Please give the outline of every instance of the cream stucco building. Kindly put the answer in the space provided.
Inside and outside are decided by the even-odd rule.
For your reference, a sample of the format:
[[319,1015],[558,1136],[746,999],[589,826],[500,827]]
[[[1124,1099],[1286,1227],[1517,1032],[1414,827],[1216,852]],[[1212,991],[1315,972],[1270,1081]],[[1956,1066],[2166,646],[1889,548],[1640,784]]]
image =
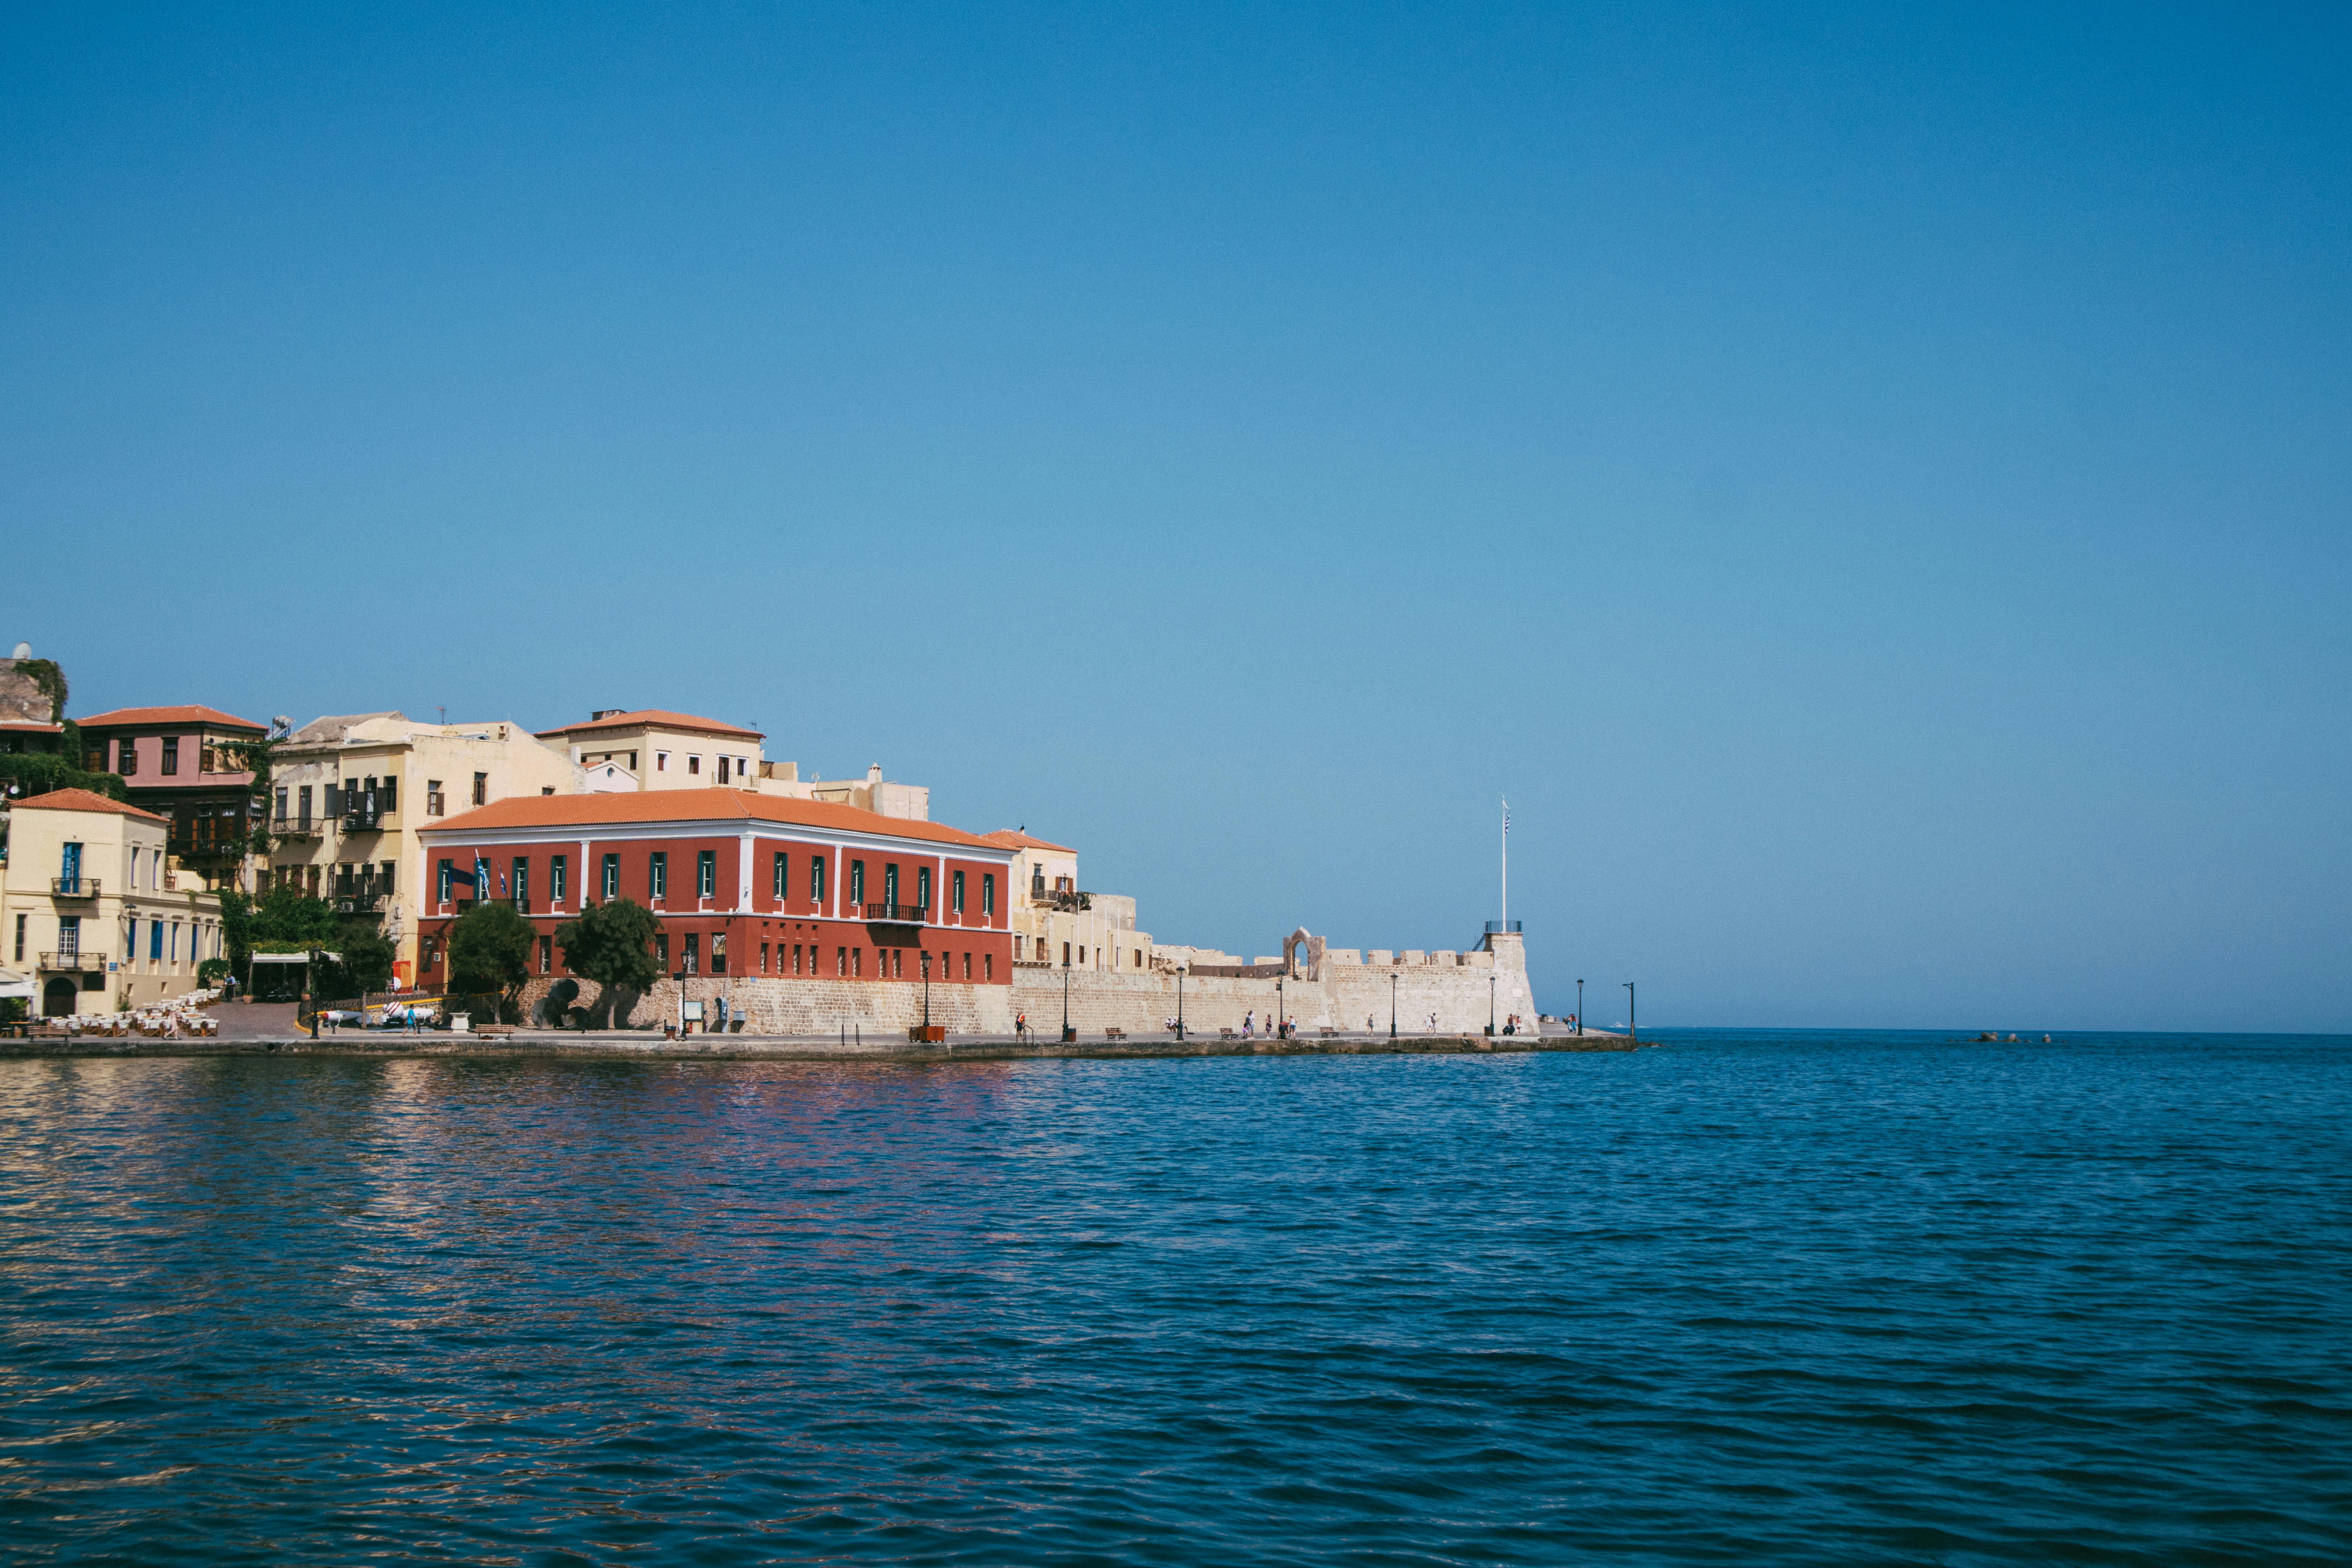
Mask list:
[[404,984],[416,974],[418,896],[424,885],[425,860],[416,832],[426,823],[512,796],[576,794],[586,785],[571,756],[512,721],[429,725],[389,712],[319,718],[278,743],[268,796],[269,882],[334,901],[342,914],[377,918],[395,951],[395,982]]
[[69,788],[16,802],[6,815],[5,859],[0,863],[0,965],[35,978],[37,1016],[105,1013],[163,1002],[197,988],[196,969],[205,959],[225,956],[218,899],[194,872],[181,872],[167,852],[168,819],[90,792]]
[[1131,896],[1097,893],[1079,888],[1076,850],[1007,828],[982,837],[1014,850],[1016,858],[1011,906],[1015,963],[1121,973],[1148,973],[1155,967],[1156,950],[1150,933],[1136,930],[1137,902]]
[[764,732],[715,720],[666,710],[596,710],[585,721],[538,732],[540,740],[563,750],[582,771],[582,788],[593,793],[730,786],[789,797],[842,804],[906,820],[929,821],[929,788],[886,780],[878,764],[870,765],[865,778],[839,780],[801,779],[797,763],[770,761],[764,756]]

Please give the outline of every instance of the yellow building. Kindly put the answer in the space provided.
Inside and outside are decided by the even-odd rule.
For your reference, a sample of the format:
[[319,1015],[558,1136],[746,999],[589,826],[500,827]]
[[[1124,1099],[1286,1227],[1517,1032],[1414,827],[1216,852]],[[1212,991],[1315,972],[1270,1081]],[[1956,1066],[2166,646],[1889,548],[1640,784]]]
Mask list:
[[598,710],[584,722],[539,732],[539,741],[567,752],[569,760],[583,770],[584,789],[595,793],[719,787],[757,789],[765,772],[761,732],[721,721],[668,710]]
[[839,780],[801,779],[797,763],[766,760],[762,731],[711,719],[666,710],[597,710],[585,721],[538,732],[540,741],[563,749],[583,773],[582,789],[593,793],[730,786],[793,798],[832,802],[907,820],[929,821],[929,788],[886,780],[878,764],[870,766],[865,778]]
[[341,913],[376,919],[395,950],[394,980],[404,984],[416,974],[418,896],[424,886],[425,860],[416,830],[436,819],[515,796],[581,793],[581,772],[562,750],[511,721],[429,725],[390,712],[320,718],[279,742],[274,751],[267,826],[272,841],[268,882],[334,901]]
[[7,815],[5,866],[0,866],[0,931],[9,968],[34,977],[34,1011],[40,1016],[107,1013],[159,1003],[198,988],[195,971],[204,959],[225,956],[218,899],[194,872],[182,873],[167,852],[168,819],[90,792],[69,788],[16,802]]
[[1136,899],[1084,890],[1079,887],[1076,851],[1014,830],[1000,830],[982,837],[989,841],[1013,849],[1016,856],[1010,905],[1015,964],[1034,964],[1114,973],[1150,973],[1154,967],[1155,947],[1150,933],[1136,930]]

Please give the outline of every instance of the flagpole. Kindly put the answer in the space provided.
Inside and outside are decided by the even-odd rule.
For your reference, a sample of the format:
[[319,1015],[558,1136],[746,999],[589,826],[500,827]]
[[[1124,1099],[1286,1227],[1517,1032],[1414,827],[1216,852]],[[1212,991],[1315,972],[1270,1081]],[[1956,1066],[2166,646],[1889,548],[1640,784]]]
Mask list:
[[1505,796],[1502,801],[1503,809],[1501,837],[1501,927],[1506,933],[1508,930],[1507,907],[1507,840],[1509,823],[1507,800]]

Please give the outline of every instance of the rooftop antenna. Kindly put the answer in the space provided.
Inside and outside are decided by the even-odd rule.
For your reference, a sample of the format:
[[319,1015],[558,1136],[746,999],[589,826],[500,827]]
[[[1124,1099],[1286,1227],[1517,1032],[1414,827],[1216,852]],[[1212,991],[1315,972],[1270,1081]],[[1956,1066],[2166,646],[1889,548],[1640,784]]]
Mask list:
[[436,711],[439,716],[439,721],[445,728],[446,723],[446,705],[436,705]]

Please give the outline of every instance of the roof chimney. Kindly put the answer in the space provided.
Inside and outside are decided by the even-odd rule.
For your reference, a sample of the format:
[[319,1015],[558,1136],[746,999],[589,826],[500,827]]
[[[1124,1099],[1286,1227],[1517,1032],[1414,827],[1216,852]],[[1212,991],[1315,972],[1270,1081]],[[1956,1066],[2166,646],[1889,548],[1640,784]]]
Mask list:
[[592,710],[590,722],[595,722],[623,713],[625,710],[615,708],[608,708],[600,710]]
[[870,763],[866,780],[870,784],[883,782],[883,771],[879,763]]

